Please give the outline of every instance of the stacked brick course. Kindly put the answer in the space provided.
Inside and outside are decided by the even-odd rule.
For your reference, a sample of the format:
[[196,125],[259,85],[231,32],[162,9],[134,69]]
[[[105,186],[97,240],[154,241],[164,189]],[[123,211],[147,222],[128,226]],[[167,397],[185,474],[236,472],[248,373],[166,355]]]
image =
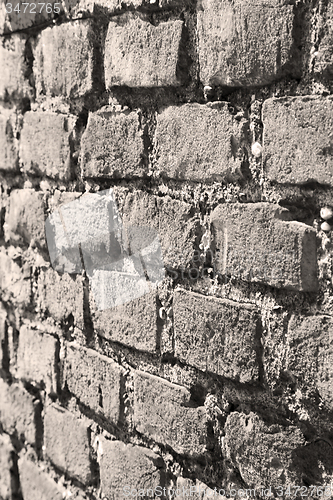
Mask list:
[[[333,302],[332,219],[319,214],[322,207],[333,207],[333,81],[333,1],[252,0],[70,1],[30,4],[15,0],[0,7],[0,500],[30,500],[152,498],[262,498],[272,493],[273,498],[332,498],[333,466],[333,342],[332,309]],[[126,242],[133,265],[154,264],[161,252],[165,277],[157,285],[146,270],[132,289],[133,300],[102,309],[90,279],[105,275],[114,285],[102,288],[107,304],[130,272],[117,264]],[[88,195],[111,189],[117,208]],[[151,246],[156,254],[143,253]]]

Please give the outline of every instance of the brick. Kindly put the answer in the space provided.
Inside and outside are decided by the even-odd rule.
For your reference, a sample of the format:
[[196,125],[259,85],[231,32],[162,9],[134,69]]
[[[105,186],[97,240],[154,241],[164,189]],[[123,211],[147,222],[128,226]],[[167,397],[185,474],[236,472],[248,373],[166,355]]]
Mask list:
[[175,356],[182,361],[204,371],[208,371],[244,383],[258,380],[259,374],[257,355],[259,347],[259,338],[261,325],[259,315],[255,307],[249,304],[242,304],[229,300],[212,298],[183,290],[175,291],[173,303],[175,342]]
[[264,127],[264,153],[263,160],[268,179],[272,182],[298,184],[315,181],[319,183],[333,185],[333,175],[332,146],[330,138],[333,131],[332,115],[333,111],[333,99],[329,97],[304,96],[305,97],[273,98],[265,101],[262,112]]
[[45,247],[44,212],[45,206],[43,200],[43,194],[32,189],[16,189],[11,192],[9,202],[9,207],[6,213],[4,230],[5,236],[5,240],[18,244],[23,243],[30,244],[33,240],[39,247]]
[[148,489],[163,488],[165,484],[165,474],[163,469],[164,465],[163,459],[152,451],[143,447],[130,444],[126,444],[120,441],[108,441],[104,439],[100,441],[102,452],[100,466],[102,495],[108,498],[121,498],[130,494],[130,490],[141,490],[140,497],[145,498],[152,497],[152,494],[144,495],[143,490],[147,491]]
[[63,500],[66,491],[56,483],[34,463],[31,462],[23,456],[18,462],[20,480],[21,488],[24,500],[36,500],[37,497],[40,500]]
[[17,377],[29,382],[35,383],[44,388],[48,394],[56,394],[58,383],[58,369],[59,341],[53,336],[28,327],[27,325],[23,325],[20,330],[19,338],[19,342],[17,354]]
[[24,172],[36,175],[46,175],[52,178],[64,180],[70,180],[72,176],[71,159],[71,141],[75,117],[48,112],[25,112],[23,127],[21,134],[20,149],[20,162]]
[[80,420],[68,411],[55,404],[46,407],[44,422],[44,442],[46,454],[53,463],[57,467],[72,477],[77,479],[86,485],[92,482],[92,476],[90,452],[90,440],[89,429],[87,425],[84,421]]
[[277,0],[252,0],[245,3],[241,0],[237,0],[232,3],[228,0],[203,0],[198,11],[198,19],[197,23],[199,46],[200,79],[204,85],[221,85],[230,87],[251,86],[265,85],[285,75],[300,76],[300,67],[293,40],[294,23],[293,6]]
[[[25,50],[27,40],[25,36],[12,35],[12,37],[2,39],[0,45],[0,59],[2,69],[0,79],[0,99],[18,99],[24,97],[30,97],[32,90],[26,77],[28,69],[25,60]],[[0,7],[4,8],[4,3],[2,3]]]
[[[5,8],[5,2],[1,4],[0,11],[0,34],[7,33],[11,33],[15,31],[26,29],[31,27],[43,25],[52,19],[58,17],[57,14],[63,13],[63,9],[62,4],[52,0],[46,4],[41,8],[38,4],[34,8],[32,4],[27,5],[21,0],[15,0],[11,2],[12,8],[12,12],[9,12],[11,7]],[[16,7],[17,11],[13,11]],[[46,11],[46,6],[48,11]]]
[[84,303],[84,297],[83,276],[71,276],[67,273],[60,275],[51,268],[45,271],[42,269],[38,277],[37,288],[37,306],[40,312],[51,316],[58,321],[66,321],[70,318],[78,328],[83,328],[83,319],[84,313],[83,309]]
[[34,55],[34,67],[33,69],[36,81],[36,92],[37,96],[44,94],[51,96],[61,95],[72,98],[83,96],[92,91],[94,79],[93,75],[94,71],[94,54],[95,36],[92,27],[92,22],[81,20],[75,22],[65,23],[59,26],[50,27],[42,31]]
[[236,204],[220,204],[211,215],[211,220],[217,253],[216,265],[219,272],[236,277],[241,280],[263,283],[279,288],[312,292],[318,289],[315,230],[306,224],[290,220],[291,216],[287,209],[283,209],[279,205],[266,203]]
[[130,301],[122,305],[102,311],[98,311],[92,300],[91,311],[94,328],[97,333],[105,338],[145,352],[157,352],[159,340],[157,326],[158,303],[157,302],[156,293],[152,292],[141,297]]
[[64,365],[64,379],[70,392],[76,396],[79,400],[87,406],[113,423],[118,424],[122,408],[122,392],[125,370],[119,365],[110,359],[90,349],[85,348],[78,345],[66,343],[66,355]]
[[0,249],[0,287],[3,300],[11,302],[18,306],[28,306],[31,302],[31,279],[30,265],[24,264],[22,268],[19,264],[21,255],[16,253],[14,247],[10,247],[7,249]]
[[[119,208],[123,222],[125,227],[151,228],[157,230],[161,244],[164,263],[165,267],[173,268],[184,267],[192,260],[196,246],[200,226],[198,212],[187,203],[176,200],[172,200],[168,195],[162,198],[138,191],[134,193],[128,193],[123,203]],[[146,233],[142,230],[142,238],[141,249],[145,246]]]
[[39,428],[41,407],[40,403],[23,388],[17,384],[13,384],[9,386],[0,378],[0,421],[5,432],[14,436],[33,445],[37,445],[39,441]]
[[223,102],[210,105],[203,105],[195,103],[166,107],[157,117],[157,125],[154,140],[155,150],[154,154],[157,158],[156,168],[160,175],[170,178],[203,182],[212,180],[221,181],[234,181],[242,178],[241,166],[244,153],[242,146],[247,123],[244,119],[236,120],[228,110],[228,104]]
[[144,147],[143,131],[137,112],[123,113],[104,110],[94,113],[90,113],[88,120],[87,127],[83,135],[81,143],[82,150],[81,155],[81,161],[82,175],[85,177],[109,177],[113,178],[142,177],[147,172],[147,168],[143,163]]
[[4,434],[0,434],[0,496],[1,500],[12,500],[17,492],[18,488],[17,480],[15,476],[15,451],[13,447],[9,436]]
[[266,425],[258,416],[251,412],[247,415],[233,411],[227,418],[225,429],[225,434],[222,452],[224,457],[238,470],[243,481],[249,488],[267,488],[271,487],[272,495],[277,495],[277,488],[282,485],[281,481],[292,488],[301,484],[301,474],[298,468],[297,453],[305,444],[302,432],[295,426],[284,427],[280,425]]
[[115,21],[110,22],[105,43],[105,56],[104,63],[106,88],[109,89],[113,86],[124,85],[133,87],[177,86],[181,84],[184,76],[180,69],[180,56],[182,49],[181,43],[183,24],[181,20],[163,22],[156,26],[139,18],[129,20],[125,25],[117,25]]
[[16,134],[17,125],[16,114],[9,112],[9,113],[4,110],[1,110],[0,119],[0,169],[7,171],[14,171],[18,169],[18,152]]
[[300,317],[293,315],[289,323],[287,336],[285,369],[298,379],[298,387],[302,387],[305,393],[317,392],[329,408],[333,409],[333,321],[331,317],[323,315],[304,317]]
[[320,34],[319,43],[316,51],[314,55],[313,68],[314,72],[318,74],[322,74],[326,77],[330,78],[333,74],[333,3],[329,1],[326,5],[327,5],[327,9],[325,13],[319,23],[320,30]]
[[195,408],[190,399],[190,392],[185,388],[155,376],[137,370],[134,375],[134,409],[133,422],[136,430],[159,443],[172,447],[176,453],[194,456],[204,454],[207,440],[207,433],[205,411],[203,407]]

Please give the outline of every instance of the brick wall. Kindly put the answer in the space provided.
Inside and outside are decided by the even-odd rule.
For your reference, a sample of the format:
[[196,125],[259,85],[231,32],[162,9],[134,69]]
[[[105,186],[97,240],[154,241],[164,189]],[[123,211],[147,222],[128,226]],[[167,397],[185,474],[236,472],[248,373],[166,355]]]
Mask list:
[[[37,5],[11,0],[0,7],[0,500],[119,500],[123,498],[304,498],[333,498],[333,270],[331,230],[333,226],[333,0],[312,0],[149,0],[65,0]],[[143,251],[145,262],[152,265],[162,256],[165,269],[157,287],[143,279],[130,289],[134,299],[102,310],[98,301],[121,289],[91,284],[96,270],[113,279],[119,269],[98,266],[106,244],[117,253],[117,230],[135,251],[159,243],[151,262]],[[69,218],[76,241],[71,247],[63,234],[62,252],[50,249],[50,217]],[[112,188],[116,208],[97,203],[84,206],[86,193],[94,194]],[[82,208],[81,217],[70,211],[73,203]],[[87,269],[87,251],[93,267]]]

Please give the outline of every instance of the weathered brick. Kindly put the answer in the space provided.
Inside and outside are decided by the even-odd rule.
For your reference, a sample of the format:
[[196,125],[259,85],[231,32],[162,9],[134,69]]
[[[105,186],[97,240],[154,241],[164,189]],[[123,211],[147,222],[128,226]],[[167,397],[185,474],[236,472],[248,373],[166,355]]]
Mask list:
[[15,462],[14,464],[15,451],[13,447],[9,436],[4,434],[0,434],[0,496],[1,500],[12,500],[17,492],[18,488],[17,479],[15,476]]
[[61,487],[56,483],[34,463],[30,462],[26,457],[22,457],[18,462],[20,481],[21,488],[24,500],[36,500],[37,498],[40,500],[63,500],[65,493],[65,489]]
[[156,293],[152,292],[113,308],[98,312],[92,298],[91,309],[92,318],[95,331],[104,337],[112,341],[118,342],[142,351],[151,352],[157,352],[159,340],[157,326],[158,303],[157,302]]
[[10,247],[7,249],[0,249],[0,287],[2,295],[2,299],[13,303],[19,306],[28,306],[31,301],[31,283],[30,279],[31,275],[29,264],[24,264],[21,268],[20,264],[19,266],[21,254],[16,252],[14,247]]
[[105,71],[105,81],[107,89],[117,85],[125,85],[131,87],[176,86],[181,84],[184,76],[180,69],[181,40],[183,25],[181,20],[163,22],[156,26],[137,18],[129,20],[125,25],[117,25],[115,21],[110,22],[105,44],[105,57],[104,61]]
[[103,451],[100,462],[101,482],[102,495],[108,498],[121,498],[129,495],[131,490],[141,491],[140,497],[145,498],[152,497],[154,494],[144,494],[143,490],[151,489],[155,491],[157,487],[163,488],[165,484],[164,463],[162,458],[149,449],[140,446],[128,445],[120,441],[108,441],[104,439],[99,442]]
[[38,426],[40,421],[41,404],[22,387],[16,383],[9,386],[0,378],[0,421],[5,431],[14,436],[33,445],[37,445],[39,438],[39,430]]
[[[0,99],[19,98],[30,96],[32,90],[29,86],[29,83],[25,75],[27,74],[27,66],[25,60],[25,55],[26,37],[21,35],[13,35],[9,38],[6,37],[1,40],[0,47],[0,59],[2,69],[0,79]],[[4,8],[4,3],[2,3],[0,7]]]
[[242,177],[241,167],[243,155],[242,142],[247,123],[244,119],[236,120],[228,109],[227,103],[215,103],[211,105],[204,105],[194,103],[178,106],[171,106],[164,109],[157,117],[157,125],[154,140],[156,161],[156,168],[161,175],[170,178],[191,180],[202,182],[212,180],[224,180],[228,181],[237,180]]
[[126,113],[103,110],[89,114],[87,126],[82,138],[81,168],[84,177],[109,177],[120,178],[132,176],[138,177],[142,177],[147,170],[143,162],[144,148],[144,140],[143,138],[144,130],[141,125],[138,114],[135,112]]
[[5,237],[6,241],[10,241],[14,243],[23,243],[30,244],[32,240],[41,247],[45,247],[44,212],[43,194],[32,189],[16,189],[11,192],[9,202],[9,206],[6,213],[4,229]]
[[175,355],[182,361],[205,371],[209,371],[244,383],[258,380],[259,374],[257,355],[259,347],[260,321],[258,313],[255,307],[249,304],[240,304],[230,300],[207,297],[196,293],[180,290],[175,292],[173,304],[175,340]]
[[121,366],[108,358],[90,349],[85,348],[78,345],[66,343],[66,355],[64,365],[64,379],[70,392],[76,396],[83,403],[112,422],[116,424],[118,423],[121,411],[122,399],[122,388],[125,371]]
[[75,118],[72,116],[63,115],[50,112],[25,112],[23,127],[21,134],[20,149],[20,162],[24,172],[37,175],[45,174],[50,177],[68,181],[72,177],[71,160],[71,139]]
[[48,394],[57,392],[58,380],[58,361],[59,341],[53,336],[31,328],[24,324],[20,329],[19,340],[19,344],[17,354],[17,377],[30,382],[34,382],[46,389]]
[[90,440],[89,429],[87,424],[77,418],[71,413],[58,405],[52,404],[46,408],[44,422],[44,442],[46,454],[57,467],[85,484],[91,483],[93,477],[91,468],[90,445]]
[[[151,228],[157,229],[162,248],[163,259],[165,267],[175,268],[184,267],[192,260],[196,247],[196,243],[199,231],[199,216],[197,211],[187,203],[171,199],[168,195],[162,198],[138,191],[134,193],[128,193],[119,209],[123,223],[125,227]],[[147,234],[142,229],[142,244],[137,243],[141,248],[145,248],[145,241]]]
[[200,78],[204,85],[222,85],[231,87],[264,85],[287,74],[300,77],[300,65],[294,49],[293,33],[294,23],[293,6],[277,0],[252,0],[245,3],[241,0],[232,1],[226,0],[203,0],[198,11],[198,27]]
[[18,154],[16,134],[17,121],[14,113],[9,113],[5,110],[1,110],[0,121],[0,169],[8,171],[13,171],[17,170],[18,166]]
[[83,321],[84,289],[82,276],[71,276],[67,273],[60,275],[52,269],[45,270],[41,270],[38,277],[37,302],[37,306],[40,312],[44,314],[48,314],[58,321],[68,321],[70,318],[78,328],[83,328]]
[[207,433],[205,411],[203,407],[194,408],[191,402],[190,391],[183,387],[169,382],[156,376],[136,370],[134,377],[134,411],[133,422],[137,431],[162,444],[172,447],[179,454],[199,455],[204,453],[207,440]]
[[313,68],[314,72],[318,74],[322,74],[326,77],[332,77],[333,73],[333,3],[330,1],[322,6],[327,6],[325,13],[320,21],[320,33],[319,44],[316,51],[314,55]]
[[8,2],[11,6],[4,7],[7,2],[3,2],[0,7],[0,34],[6,33],[10,33],[46,23],[55,17],[58,17],[58,14],[63,13],[63,7],[61,2],[57,2],[54,0],[50,0],[50,2],[43,4],[35,4],[31,3],[27,5],[23,0],[15,0],[12,2]]
[[316,291],[318,287],[316,252],[316,239],[314,229],[306,224],[290,220],[291,216],[288,210],[274,204],[264,203],[238,204],[221,204],[212,212],[211,217],[217,254],[217,265],[218,271],[224,274],[234,276],[242,280],[266,283],[275,287],[306,291]]
[[[305,317],[298,317],[294,314],[289,322],[286,346],[286,361],[285,369],[296,377],[299,385],[304,389],[305,393],[313,392],[314,390],[318,392],[328,407],[333,408],[333,321],[331,317],[322,315]],[[266,361],[269,362],[269,356]]]
[[227,418],[225,429],[225,434],[222,453],[239,472],[244,483],[250,488],[271,488],[272,495],[277,494],[276,488],[284,484],[290,486],[292,490],[300,484],[302,475],[298,468],[297,457],[296,453],[301,451],[304,444],[304,438],[302,432],[295,426],[284,427],[280,425],[266,425],[254,412],[247,415],[233,411]]
[[36,81],[36,91],[37,95],[44,94],[52,96],[62,95],[68,97],[78,97],[86,94],[93,90],[94,56],[94,52],[95,36],[92,27],[92,22],[81,20],[75,22],[65,23],[59,26],[50,27],[42,31],[34,55],[34,73]]
[[264,127],[264,155],[263,159],[268,179],[273,182],[297,184],[314,181],[324,184],[333,184],[333,170],[331,134],[333,133],[333,123],[332,119],[333,107],[333,99],[329,97],[305,96],[303,97],[271,98],[265,101],[262,112]]

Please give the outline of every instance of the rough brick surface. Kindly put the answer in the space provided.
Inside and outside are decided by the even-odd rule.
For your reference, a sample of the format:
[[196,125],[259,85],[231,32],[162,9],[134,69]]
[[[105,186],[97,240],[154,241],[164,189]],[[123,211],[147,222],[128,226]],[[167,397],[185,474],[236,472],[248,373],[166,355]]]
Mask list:
[[65,23],[60,26],[45,29],[41,34],[34,55],[34,72],[36,79],[36,91],[37,95],[43,94],[50,95],[63,95],[67,97],[77,97],[85,95],[93,89],[94,44],[95,40],[90,21],[80,21]]
[[245,383],[258,379],[259,373],[257,354],[259,348],[260,322],[258,313],[253,305],[239,304],[232,301],[212,298],[186,291],[175,291],[173,305],[175,340],[175,354],[181,361],[196,367],[204,371],[209,371]]
[[328,407],[333,408],[333,372],[332,368],[333,356],[333,322],[331,317],[322,315],[305,317],[299,317],[293,315],[288,325],[287,344],[286,369],[295,376],[302,390],[309,393],[315,389]]
[[232,116],[228,109],[227,103],[215,103],[211,105],[203,105],[195,103],[179,106],[171,106],[164,109],[157,117],[157,125],[154,140],[155,146],[156,168],[161,175],[170,178],[191,180],[199,182],[213,180],[236,180],[242,177],[241,165],[244,152],[241,145],[245,132],[247,122],[243,119],[237,120]]
[[93,300],[91,306],[92,317],[95,330],[102,336],[110,340],[115,341],[142,351],[151,352],[156,352],[158,345],[157,316],[158,311],[157,304],[156,293],[152,292],[141,297],[116,307],[102,311],[98,311]]
[[20,481],[21,488],[24,500],[36,500],[37,498],[40,500],[61,500],[64,498],[65,490],[58,485],[45,473],[35,464],[28,460],[27,458],[23,457],[18,462]]
[[204,454],[207,436],[205,412],[204,407],[191,407],[190,392],[185,388],[144,372],[136,371],[134,377],[134,413],[133,422],[137,431],[162,444],[172,447],[176,452],[182,454],[197,455]]
[[255,203],[251,204],[221,204],[213,212],[211,216],[217,254],[217,268],[221,273],[234,276],[242,280],[266,283],[274,287],[308,291],[316,291],[318,286],[317,274],[316,245],[315,231],[311,227],[299,222],[291,221],[289,212],[278,205],[266,203]]
[[[0,98],[3,99],[10,97],[14,99],[29,96],[31,92],[28,81],[25,75],[27,74],[27,67],[25,61],[25,54],[26,38],[23,36],[14,35],[10,38],[2,38],[0,45],[0,59],[2,69],[0,79]],[[2,9],[5,4],[1,4]]]
[[1,500],[12,500],[17,492],[18,486],[17,482],[17,478],[15,478],[15,467],[14,460],[15,452],[13,447],[9,436],[4,434],[0,434],[0,496]]
[[70,392],[74,394],[81,402],[98,413],[102,415],[110,421],[117,424],[121,413],[124,369],[116,363],[105,356],[101,355],[94,351],[77,345],[67,343],[65,360],[64,365],[64,379]]
[[301,484],[301,474],[297,469],[297,463],[296,454],[304,443],[304,437],[300,430],[294,426],[285,428],[277,424],[268,426],[254,413],[247,415],[233,411],[228,417],[226,423],[223,453],[237,468],[245,484],[251,488],[272,488],[272,493],[278,494],[276,488],[281,486],[281,481],[292,488]]
[[321,20],[320,25],[320,40],[319,45],[315,53],[314,66],[313,66],[315,73],[324,75],[327,77],[332,77],[333,71],[333,4],[330,0],[327,4],[327,9],[325,15]]
[[56,3],[56,0],[50,0],[50,2],[44,4],[30,3],[28,5],[21,0],[15,0],[11,2],[11,7],[4,8],[7,2],[2,3],[0,7],[0,34],[9,33],[40,25],[49,21],[60,13],[63,13],[63,7],[61,2]]
[[311,181],[316,181],[322,184],[333,185],[333,168],[331,135],[333,131],[332,115],[333,111],[333,101],[331,97],[321,97],[308,96],[300,97],[273,98],[266,100],[263,107],[264,139],[264,166],[269,180],[274,182],[283,183],[299,184]]
[[148,498],[148,496],[142,494],[142,490],[152,489],[154,490],[159,486],[163,489],[165,482],[165,478],[163,468],[164,464],[162,458],[149,449],[139,446],[127,445],[120,441],[108,441],[104,439],[99,443],[103,452],[100,465],[101,469],[101,484],[102,494],[107,498],[120,498],[128,496],[130,490],[137,491],[141,490],[141,498]]
[[179,65],[183,21],[176,21],[162,22],[157,27],[138,18],[129,21],[125,26],[118,26],[114,21],[110,22],[105,44],[105,81],[107,89],[117,85],[126,85],[130,87],[147,87],[177,85],[181,84],[182,80]]
[[71,177],[71,136],[73,131],[74,117],[48,112],[27,112],[24,116],[24,122],[21,134],[20,149],[20,161],[24,172],[37,175],[44,174],[53,178],[58,178],[62,180],[69,180]]
[[0,378],[0,421],[5,431],[14,436],[33,445],[38,444],[38,439],[40,415],[41,408],[39,402],[22,387],[16,384],[9,386]]
[[3,301],[5,300],[21,306],[28,306],[31,300],[30,266],[26,264],[22,267],[19,266],[20,253],[17,253],[14,247],[10,247],[6,250],[1,248],[0,255],[0,287]]
[[82,329],[83,325],[83,311],[84,299],[83,278],[80,276],[71,276],[66,273],[61,275],[52,269],[46,271],[42,270],[38,278],[37,303],[40,312],[44,314],[48,313],[50,315],[58,321],[68,321],[70,317],[75,325]]
[[17,354],[17,377],[30,382],[34,382],[46,389],[47,393],[56,393],[58,382],[58,361],[59,341],[51,335],[42,332],[28,327],[27,325],[23,325],[20,330],[19,339],[19,344]]
[[44,428],[44,442],[46,453],[52,462],[60,469],[75,478],[86,484],[90,483],[92,479],[91,463],[90,456],[90,441],[88,425],[68,411],[55,404],[53,404],[45,409]]
[[142,177],[146,171],[143,161],[144,150],[143,133],[140,123],[138,114],[136,112],[124,113],[109,111],[106,109],[98,112],[89,114],[88,122],[86,130],[82,138],[82,160],[81,164],[83,177],[108,177],[121,178],[131,176]]
[[200,77],[204,85],[218,84],[231,87],[264,85],[288,73],[299,75],[299,64],[297,60],[292,64],[294,59],[293,40],[293,7],[285,2],[280,2],[276,0],[251,0],[245,4],[240,0],[231,3],[229,0],[203,0],[200,4],[198,11],[198,26]]
[[33,241],[41,247],[45,247],[44,212],[43,194],[32,189],[19,189],[11,191],[9,202],[9,206],[6,212],[4,231],[5,229],[5,239],[14,243],[24,243],[29,244]]
[[[129,193],[125,198],[123,205],[119,208],[124,226],[127,227],[149,227],[158,230],[159,239],[161,243],[164,265],[171,268],[184,267],[192,260],[196,245],[197,238],[199,230],[199,223],[198,212],[187,203],[171,199],[168,195],[162,198],[153,196],[143,192],[138,191],[135,193]],[[146,237],[145,232],[142,232],[142,239]],[[142,241],[141,248],[144,248],[144,241]]]
[[13,113],[9,113],[4,110],[2,110],[0,117],[0,170],[13,171],[17,170],[18,166],[18,155],[16,135],[16,115]]

